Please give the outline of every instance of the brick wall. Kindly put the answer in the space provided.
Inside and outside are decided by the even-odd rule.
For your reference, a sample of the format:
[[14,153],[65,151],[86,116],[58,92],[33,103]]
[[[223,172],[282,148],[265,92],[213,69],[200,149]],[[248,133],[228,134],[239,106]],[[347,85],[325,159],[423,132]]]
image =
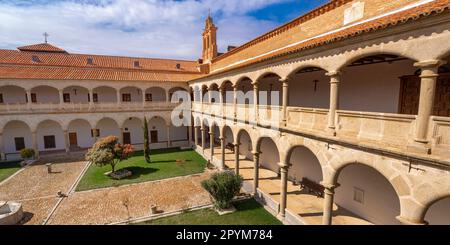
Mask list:
[[270,51],[317,35],[344,26],[344,11],[352,6],[353,3],[360,2],[364,2],[364,14],[363,19],[367,19],[412,3],[420,1],[418,0],[392,0],[388,1],[384,0],[354,0],[332,10],[324,13],[314,18],[289,29],[281,33],[263,41],[241,50],[235,50],[238,52],[233,52],[228,55],[218,58],[213,62],[211,71],[213,71],[242,60],[262,54]]

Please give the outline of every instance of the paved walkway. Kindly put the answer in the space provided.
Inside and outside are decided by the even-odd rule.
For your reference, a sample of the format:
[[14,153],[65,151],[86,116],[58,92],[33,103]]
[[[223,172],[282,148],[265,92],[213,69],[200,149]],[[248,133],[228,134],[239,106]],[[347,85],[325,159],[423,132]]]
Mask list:
[[[306,223],[315,225],[322,224],[323,208],[323,198],[319,198],[304,191],[289,181],[288,184],[287,209],[293,213],[301,217]],[[280,177],[278,177],[276,173],[266,169],[261,168],[259,172],[260,177],[259,182],[259,189],[266,194],[270,195],[278,204],[280,199],[281,182]],[[338,225],[347,225],[351,224],[356,225],[369,225],[371,223],[361,218],[347,210],[334,205],[333,210],[333,224]],[[247,182],[253,184],[253,179],[254,171],[253,162],[241,156],[240,161],[240,173]],[[225,160],[228,168],[235,170],[235,163],[234,154],[230,150],[226,149],[226,156]],[[217,160],[221,159],[221,149],[216,147],[214,158]],[[208,157],[210,153],[210,149],[204,149]]]
[[[37,164],[27,167],[7,181],[0,184],[0,200],[15,201],[21,202],[25,213],[24,224],[42,224],[48,218],[47,224],[104,224],[125,221],[131,218],[137,218],[150,215],[150,205],[156,205],[159,211],[168,212],[200,205],[210,204],[209,194],[201,187],[200,182],[208,177],[209,173],[174,178],[158,181],[140,183],[117,187],[106,188],[81,192],[70,192],[76,183],[78,178],[87,165],[86,161],[68,161],[68,162],[53,164],[53,174],[47,174],[47,168],[44,163]],[[69,196],[63,198],[57,197],[58,190]]]
[[53,173],[47,174],[47,168],[44,163],[36,163],[27,167],[10,179],[0,185],[0,200],[9,201],[17,201],[22,203],[25,214],[24,224],[42,224],[56,204],[59,199],[57,195],[58,191],[64,193],[68,192],[86,165],[85,161],[78,161],[70,162],[71,158],[68,162],[62,163],[56,163],[52,165]]

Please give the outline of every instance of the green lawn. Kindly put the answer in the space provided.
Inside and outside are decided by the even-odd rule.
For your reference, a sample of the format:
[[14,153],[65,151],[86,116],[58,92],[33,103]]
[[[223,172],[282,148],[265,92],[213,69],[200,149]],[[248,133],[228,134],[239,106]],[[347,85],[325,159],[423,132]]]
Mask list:
[[8,162],[0,162],[0,182],[7,178],[13,174],[21,168],[20,164],[20,161],[12,161]]
[[[177,148],[170,149],[152,150],[151,153],[151,163],[146,163],[142,152],[136,152],[134,156],[120,163],[116,166],[116,170],[124,169],[125,168],[133,172],[133,176],[120,180],[115,180],[103,174],[112,170],[110,165],[100,167],[92,164],[90,167],[82,178],[76,189],[78,191],[114,186],[118,186],[126,184],[156,180],[199,173],[204,171],[206,164],[206,160],[193,150],[181,150]],[[177,160],[183,160],[185,163],[177,163]]]
[[220,216],[211,208],[188,212],[182,214],[139,223],[139,225],[281,225],[282,223],[267,211],[257,202],[253,198],[248,200],[242,201],[234,204],[237,210],[236,212]]

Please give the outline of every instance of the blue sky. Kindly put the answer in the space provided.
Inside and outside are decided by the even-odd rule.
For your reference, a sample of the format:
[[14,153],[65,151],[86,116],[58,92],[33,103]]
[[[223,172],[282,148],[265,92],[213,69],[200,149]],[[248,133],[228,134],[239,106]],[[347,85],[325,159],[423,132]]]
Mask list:
[[43,42],[42,33],[46,32],[50,33],[49,42],[74,53],[80,53],[184,59],[198,59],[201,52],[201,33],[204,26],[204,20],[210,10],[219,29],[218,33],[219,51],[224,51],[229,44],[238,46],[328,1],[324,0],[142,0],[0,0],[0,48],[13,49],[19,46]]

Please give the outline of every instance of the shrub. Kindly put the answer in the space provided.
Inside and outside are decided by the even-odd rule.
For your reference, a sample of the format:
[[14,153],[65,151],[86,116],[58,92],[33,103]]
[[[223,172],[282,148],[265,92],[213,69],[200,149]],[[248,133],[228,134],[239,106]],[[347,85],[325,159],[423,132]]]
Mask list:
[[25,148],[20,151],[20,155],[23,159],[27,159],[31,158],[35,156],[35,152],[34,149],[29,148]]
[[91,162],[98,166],[111,165],[112,169],[112,172],[115,172],[115,166],[120,162],[129,158],[133,153],[133,147],[128,144],[123,145],[118,143],[118,138],[114,136],[108,136],[96,142],[93,147],[89,149],[86,155],[86,160]]
[[209,192],[209,194],[213,197],[215,206],[220,209],[227,209],[231,207],[231,202],[234,197],[238,194],[242,186],[243,179],[240,175],[236,175],[234,172],[228,171],[224,171],[226,172],[221,172],[213,174],[211,178],[207,180],[201,182],[202,187]]

